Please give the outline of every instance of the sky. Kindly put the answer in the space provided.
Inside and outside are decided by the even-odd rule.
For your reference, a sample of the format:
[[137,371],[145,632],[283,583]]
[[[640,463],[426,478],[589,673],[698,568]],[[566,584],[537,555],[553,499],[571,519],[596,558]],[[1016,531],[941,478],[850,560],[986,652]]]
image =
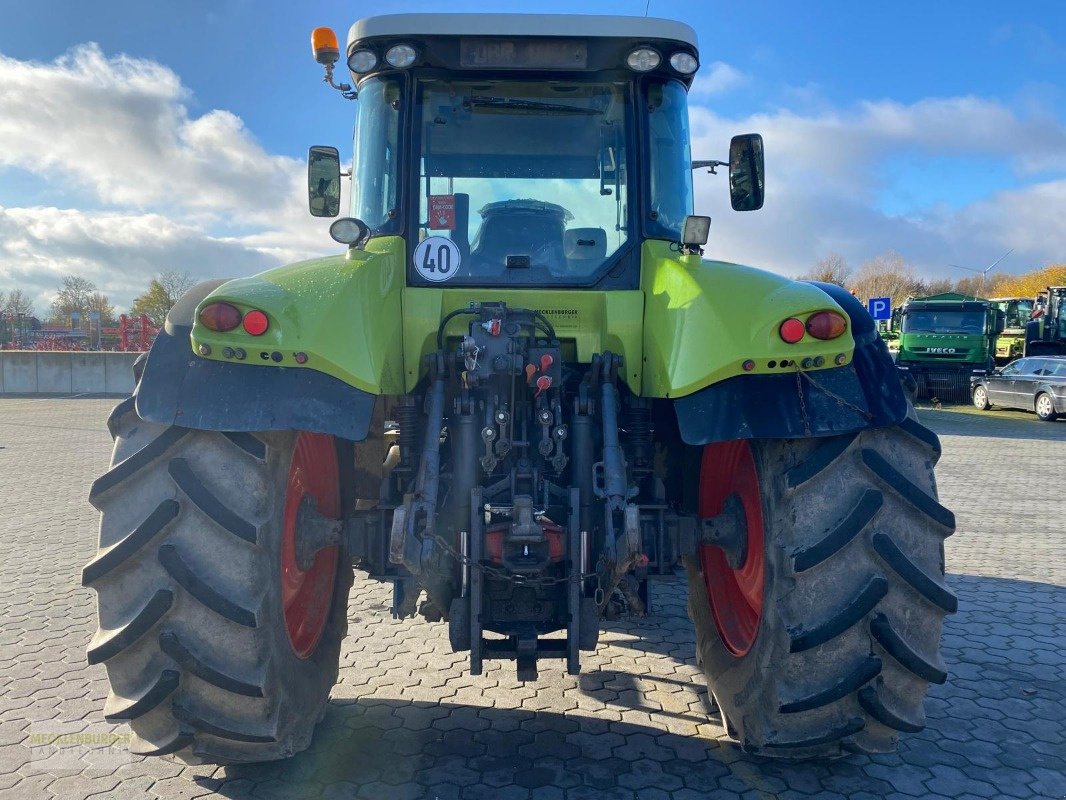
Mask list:
[[[582,12],[672,17],[693,25],[700,40],[701,68],[690,96],[694,159],[725,158],[731,135],[759,131],[765,138],[768,199],[759,213],[731,212],[724,177],[696,173],[696,211],[714,218],[706,255],[796,276],[830,253],[842,254],[852,267],[894,249],[927,278],[966,275],[948,264],[982,268],[1014,248],[999,268],[1015,273],[1066,260],[1066,8],[1062,0],[856,3],[851,0],[712,4],[706,0],[600,0],[578,4],[544,0],[534,4],[456,0],[391,0],[386,12]],[[64,274],[76,273],[92,279],[122,310],[160,270],[186,272],[196,279],[242,276],[294,260],[337,251],[324,222],[306,214],[305,159],[309,144],[332,144],[348,152],[354,107],[320,82],[322,71],[310,55],[309,30],[327,24],[343,37],[368,6],[322,0],[190,0],[146,3],[141,0],[0,0],[0,291],[23,287],[44,311]]]

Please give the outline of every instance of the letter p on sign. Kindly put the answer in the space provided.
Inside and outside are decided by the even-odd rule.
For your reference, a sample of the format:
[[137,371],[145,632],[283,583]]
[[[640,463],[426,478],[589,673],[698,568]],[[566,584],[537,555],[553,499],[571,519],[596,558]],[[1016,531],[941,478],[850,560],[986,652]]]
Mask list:
[[870,314],[874,320],[887,320],[891,319],[891,298],[872,298],[868,300],[868,309]]

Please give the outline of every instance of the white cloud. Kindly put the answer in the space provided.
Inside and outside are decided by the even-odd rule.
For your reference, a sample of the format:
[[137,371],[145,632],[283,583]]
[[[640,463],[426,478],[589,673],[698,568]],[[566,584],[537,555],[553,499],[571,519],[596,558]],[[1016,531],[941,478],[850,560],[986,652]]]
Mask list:
[[726,93],[746,83],[749,79],[746,74],[725,62],[717,61],[700,69],[689,92],[695,100]]
[[188,94],[173,71],[153,62],[124,56],[106,57],[94,43],[80,46],[48,65],[0,57],[0,90],[4,108],[0,120],[0,165],[18,166],[50,179],[58,173],[77,181],[107,204],[144,208],[162,207],[189,212],[208,211],[254,220],[277,208],[280,198],[291,190],[293,173],[299,164],[292,159],[268,154],[245,129],[241,120],[228,111],[214,110],[192,119],[183,104]]
[[337,249],[326,234],[325,225],[306,214],[303,162],[266,152],[235,114],[216,109],[194,118],[185,107],[190,95],[174,72],[155,62],[123,56],[107,56],[94,44],[85,44],[49,64],[21,61],[0,55],[0,177],[5,166],[36,174],[60,196],[71,189],[96,201],[92,209],[62,210],[51,208],[0,209],[0,285],[28,284],[25,288],[40,294],[42,308],[63,274],[81,271],[123,307],[145,288],[151,276],[164,268],[190,272],[199,277],[238,275]]
[[92,281],[116,302],[126,305],[146,288],[149,277],[165,269],[188,273],[195,279],[248,275],[281,262],[265,248],[252,247],[240,241],[217,238],[195,227],[179,223],[160,214],[130,214],[110,212],[90,212],[46,207],[24,208],[0,208],[0,286],[20,287],[32,296],[40,313],[46,310],[63,275],[75,273]]
[[[729,120],[701,107],[693,108],[693,149],[695,158],[722,157],[730,136],[747,131],[761,131],[766,142],[767,198],[763,211],[742,215],[729,210],[726,179],[696,173],[697,211],[715,216],[709,254],[795,274],[810,268],[817,259],[833,251],[843,254],[853,266],[886,250],[898,250],[928,275],[948,275],[947,263],[987,264],[1011,247],[1017,250],[1003,267],[1022,272],[1066,255],[1066,228],[1060,222],[1066,194],[1066,127],[1047,116],[1023,117],[998,102],[974,97],[925,99],[909,105],[891,101],[863,102],[850,109],[833,109],[805,115],[786,110]],[[899,215],[886,214],[876,207],[877,197],[891,175],[893,160],[905,152],[929,159],[971,157],[1009,165],[1023,188],[996,192],[958,209],[934,204]],[[913,188],[917,196],[931,187],[918,185]]]

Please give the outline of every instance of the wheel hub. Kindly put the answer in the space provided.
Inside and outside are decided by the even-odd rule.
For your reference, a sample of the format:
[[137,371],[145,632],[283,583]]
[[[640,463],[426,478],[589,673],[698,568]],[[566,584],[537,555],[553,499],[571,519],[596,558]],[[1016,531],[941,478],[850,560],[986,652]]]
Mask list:
[[747,559],[748,541],[747,520],[742,502],[736,493],[732,493],[725,499],[722,512],[714,517],[702,520],[702,543],[719,547],[725,555],[731,570],[740,570]]
[[319,515],[333,519],[340,517],[339,474],[336,453],[332,438],[326,435],[303,432],[297,438],[290,467],[285,499],[281,553],[281,590],[284,619],[289,640],[297,658],[308,658],[315,650],[328,621],[330,612],[340,550],[336,545],[318,548],[310,559],[307,554],[308,546],[303,539],[316,533],[306,524],[308,503],[303,500],[310,497]]
[[701,569],[714,621],[720,637],[728,650],[737,657],[745,655],[754,644],[762,614],[765,577],[765,554],[761,496],[758,475],[750,446],[746,440],[709,444],[704,450],[700,473],[699,516],[705,520],[704,530],[710,532],[710,542],[705,541],[698,547]]

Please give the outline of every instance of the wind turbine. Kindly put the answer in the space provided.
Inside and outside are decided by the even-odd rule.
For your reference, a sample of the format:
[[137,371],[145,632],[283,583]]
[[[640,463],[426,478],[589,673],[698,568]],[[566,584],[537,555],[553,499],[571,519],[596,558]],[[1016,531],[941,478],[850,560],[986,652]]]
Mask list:
[[984,296],[984,289],[985,279],[990,271],[994,268],[1013,252],[1014,248],[1011,248],[1001,257],[982,270],[972,268],[954,264],[949,264],[948,266],[981,274],[980,290],[980,294]]

